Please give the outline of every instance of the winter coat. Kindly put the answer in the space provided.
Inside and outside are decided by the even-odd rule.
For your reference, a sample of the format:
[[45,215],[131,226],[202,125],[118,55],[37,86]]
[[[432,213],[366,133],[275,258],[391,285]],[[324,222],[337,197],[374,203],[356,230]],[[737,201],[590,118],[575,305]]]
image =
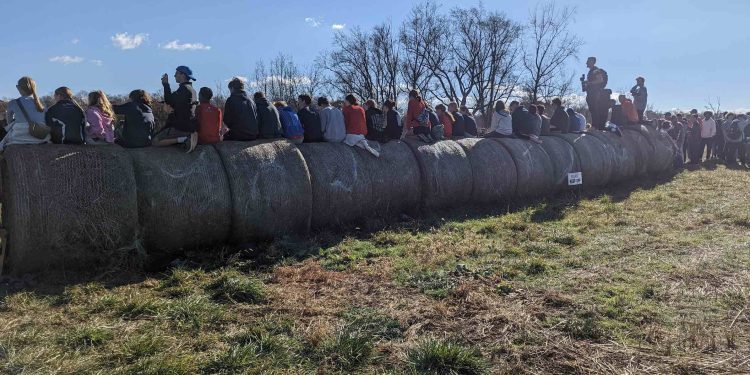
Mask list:
[[260,139],[261,138],[268,139],[282,138],[282,129],[278,111],[266,98],[258,98],[253,100],[256,106]]

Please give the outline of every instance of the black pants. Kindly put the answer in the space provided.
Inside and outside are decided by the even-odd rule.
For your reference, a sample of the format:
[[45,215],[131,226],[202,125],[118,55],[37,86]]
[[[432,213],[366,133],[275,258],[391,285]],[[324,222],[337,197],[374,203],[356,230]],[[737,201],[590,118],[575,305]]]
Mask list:
[[591,124],[594,129],[604,130],[606,125],[607,119],[609,112],[609,97],[605,94],[603,90],[596,90],[598,91],[587,92],[586,100],[591,116],[592,123]]
[[737,156],[740,146],[744,146],[742,143],[734,142],[727,142],[725,145],[724,154],[725,158],[725,162],[729,165],[733,165],[737,163]]
[[707,160],[711,159],[713,146],[713,138],[701,138],[699,160],[700,162],[700,159],[704,153],[705,151],[705,160]]
[[638,117],[639,119],[639,123],[643,123],[644,117],[645,109],[643,110],[637,110]]

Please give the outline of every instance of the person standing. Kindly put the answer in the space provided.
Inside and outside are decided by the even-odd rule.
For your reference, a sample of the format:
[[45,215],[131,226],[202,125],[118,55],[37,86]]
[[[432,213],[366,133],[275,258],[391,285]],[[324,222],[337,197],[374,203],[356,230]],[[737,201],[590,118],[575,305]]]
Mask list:
[[192,152],[195,148],[198,142],[197,123],[195,120],[195,110],[198,104],[198,98],[191,81],[195,81],[192,71],[186,66],[180,66],[176,68],[174,76],[175,81],[180,85],[176,91],[172,92],[169,82],[168,75],[164,74],[161,79],[164,92],[164,102],[172,108],[172,112],[168,116],[165,126],[155,137],[153,141],[155,146],[166,146],[178,144],[184,144],[188,153]]
[[701,123],[699,122],[697,113],[687,117],[688,122],[687,141],[688,158],[689,158],[688,164],[692,164],[695,165],[700,163],[701,159]]
[[700,148],[698,160],[700,162],[704,152],[705,152],[705,160],[707,161],[712,158],[713,140],[716,134],[716,122],[711,111],[707,111],[703,113],[704,119],[701,129],[700,136],[701,134]]
[[67,87],[59,87],[54,93],[55,104],[50,107],[45,114],[45,123],[50,128],[51,142],[58,144],[85,144],[85,134],[86,120],[84,112],[80,106],[74,101],[72,91]]
[[244,88],[244,82],[238,78],[233,78],[228,85],[230,92],[229,98],[227,98],[224,109],[224,123],[229,130],[224,136],[224,140],[235,141],[252,141],[257,139],[259,135],[259,127],[256,104],[248,98],[247,94]]
[[[335,107],[331,106],[327,97],[319,97],[317,101],[321,125],[321,129],[323,133],[323,137],[326,142],[343,142],[346,135],[345,121],[341,110]],[[400,136],[400,132],[395,138],[397,140]]]
[[105,93],[100,90],[89,93],[88,98],[88,107],[85,114],[88,125],[86,128],[86,143],[92,145],[103,145],[115,143],[114,128],[113,123],[115,116],[112,106]]
[[630,92],[634,99],[633,103],[637,112],[638,118],[640,123],[642,123],[644,119],[644,115],[647,107],[648,95],[647,90],[645,86],[645,78],[639,76],[636,79],[636,85],[631,88]]
[[585,78],[581,76],[582,88],[586,94],[586,100],[592,119],[592,126],[597,129],[604,130],[607,120],[610,100],[609,96],[605,94],[605,89],[608,82],[608,77],[606,71],[596,66],[596,57],[588,57],[586,64],[589,69],[589,71]]
[[742,144],[744,137],[744,133],[742,127],[742,121],[733,114],[729,113],[727,115],[723,125],[723,130],[725,141],[725,147],[724,151],[725,161],[728,166],[732,166],[737,164],[737,158],[739,149]]
[[298,96],[298,105],[302,107],[296,112],[303,127],[305,135],[304,140],[305,143],[318,142],[324,142],[319,114],[311,108],[312,99],[310,95],[303,94]]
[[259,137],[265,139],[276,139],[282,137],[282,129],[278,111],[275,106],[268,101],[264,93],[259,91],[259,92],[254,93],[253,98],[257,111],[258,119]]

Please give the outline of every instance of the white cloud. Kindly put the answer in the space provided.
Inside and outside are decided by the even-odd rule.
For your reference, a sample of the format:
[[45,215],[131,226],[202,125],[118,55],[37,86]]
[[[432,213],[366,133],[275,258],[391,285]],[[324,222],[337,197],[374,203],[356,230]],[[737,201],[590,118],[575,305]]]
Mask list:
[[71,44],[76,45],[81,41],[77,38],[75,38],[71,40]]
[[332,24],[331,28],[334,30],[341,30],[345,28],[346,24]]
[[126,32],[124,33],[117,33],[113,36],[111,38],[114,46],[123,50],[127,50],[134,49],[138,47],[144,42],[148,39],[148,34],[144,33],[139,33],[131,36]]
[[102,60],[94,59],[92,60],[90,60],[90,62],[97,66],[101,66],[103,65],[103,61]]
[[211,46],[206,45],[202,43],[179,43],[179,40],[174,40],[164,45],[159,46],[164,49],[171,50],[183,51],[188,50],[194,51],[195,50],[210,50]]
[[81,57],[77,56],[62,55],[64,56],[56,56],[49,59],[50,62],[54,62],[59,63],[66,65],[70,64],[79,63],[83,62],[85,60]]
[[322,25],[322,20],[317,19],[312,17],[309,17],[305,18],[305,23],[312,27],[316,27],[316,28]]

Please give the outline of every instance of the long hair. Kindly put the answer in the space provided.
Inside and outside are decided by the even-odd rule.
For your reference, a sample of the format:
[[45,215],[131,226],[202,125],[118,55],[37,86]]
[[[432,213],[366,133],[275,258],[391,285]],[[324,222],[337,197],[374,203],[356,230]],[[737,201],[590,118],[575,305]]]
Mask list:
[[438,104],[435,108],[436,111],[440,111],[443,113],[441,114],[447,115],[451,122],[451,123],[455,123],[456,120],[455,119],[453,115],[448,111],[447,110],[446,106],[442,104]]
[[129,95],[130,100],[139,104],[144,104],[150,106],[151,104],[151,98],[149,94],[145,91],[140,89],[136,90],[133,90]]
[[421,96],[419,91],[415,89],[414,89],[409,92],[409,97],[412,97],[418,100],[418,101],[422,101],[423,100]]
[[96,107],[109,118],[114,118],[114,112],[112,106],[105,93],[101,90],[97,90],[89,93],[88,98],[88,105],[91,106]]
[[44,112],[44,107],[41,102],[38,96],[37,91],[36,83],[31,77],[25,76],[18,80],[17,86],[19,91],[22,95],[27,96],[31,95],[34,98],[35,106],[38,112]]
[[355,105],[359,105],[357,98],[352,94],[348,94],[345,98],[346,101],[350,103],[349,104],[353,106]]

